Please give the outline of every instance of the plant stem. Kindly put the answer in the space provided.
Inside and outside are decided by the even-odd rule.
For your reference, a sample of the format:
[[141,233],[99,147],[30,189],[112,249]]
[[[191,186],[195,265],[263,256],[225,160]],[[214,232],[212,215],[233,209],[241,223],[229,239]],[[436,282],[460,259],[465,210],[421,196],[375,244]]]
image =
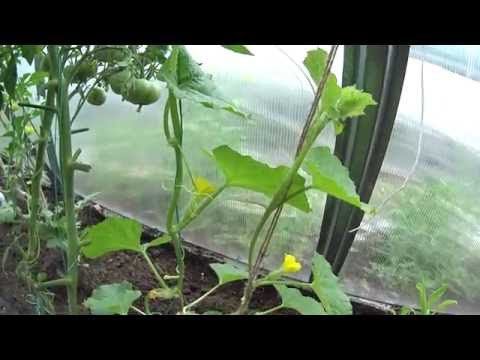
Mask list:
[[71,281],[67,286],[69,313],[73,315],[78,313],[77,293],[78,275],[78,265],[79,247],[76,223],[76,219],[74,199],[74,165],[72,161],[71,126],[69,110],[68,91],[67,84],[63,76],[63,70],[60,65],[60,59],[58,46],[54,45],[48,45],[48,54],[50,58],[51,70],[54,78],[56,78],[58,86],[57,91],[57,104],[59,131],[59,149],[60,167],[62,180],[64,205],[66,221],[67,249],[67,275]]
[[249,277],[238,313],[242,314],[246,311],[255,287],[254,286],[255,278],[253,270],[254,270],[254,250],[260,234],[266,222],[277,207],[281,205],[284,200],[297,173],[309,151],[315,142],[318,136],[328,123],[330,119],[323,112],[313,124],[305,139],[305,143],[289,171],[286,178],[278,190],[273,197],[259,222],[249,245],[249,256],[248,260],[249,268]]
[[258,312],[254,314],[256,315],[267,315],[276,311],[280,310],[284,307],[283,304],[282,304],[275,307],[265,311],[262,312]]
[[157,280],[163,288],[168,289],[169,289],[168,285],[165,282],[161,276],[153,263],[148,255],[146,250],[142,252],[142,255],[146,261],[149,267],[155,276]]
[[194,307],[210,295],[215,291],[222,285],[220,284],[218,284],[212,288],[204,294],[191,303],[187,305],[183,308],[183,312],[185,312],[190,308]]
[[[240,307],[237,311],[238,314],[242,314],[248,309],[248,305],[255,289],[254,285],[259,268],[268,248],[269,244],[278,221],[289,191],[296,175],[306,156],[321,132],[327,124],[329,119],[325,113],[319,113],[319,106],[322,95],[327,82],[336,53],[339,45],[334,45],[331,50],[328,56],[326,65],[316,91],[315,96],[300,137],[297,147],[294,164],[290,170],[287,177],[275,194],[266,210],[258,226],[250,243],[248,263],[249,267],[249,276]],[[276,208],[276,211],[261,247],[255,263],[253,261],[255,246],[261,231],[266,222]]]
[[64,286],[68,286],[71,282],[69,278],[61,278],[59,279],[52,280],[50,281],[46,281],[41,283],[37,285],[37,289],[43,289],[53,287]]
[[[178,206],[181,192],[181,187],[183,183],[183,165],[182,156],[180,148],[182,144],[182,130],[178,113],[177,101],[172,92],[170,91],[166,106],[168,106],[170,110],[170,114],[173,126],[174,138],[172,139],[168,139],[169,134],[166,134],[168,140],[170,144],[174,149],[176,165],[176,172],[173,192],[167,212],[166,226],[168,235],[171,237],[172,244],[174,248],[177,264],[177,271],[179,276],[177,284],[177,288],[180,300],[180,306],[182,310],[185,305],[185,300],[183,294],[184,272],[185,274],[184,253],[181,241],[181,239],[178,234],[178,229],[173,223],[175,212]],[[164,118],[164,125],[166,122],[166,126],[168,129],[168,122]]]
[[276,284],[289,286],[307,288],[311,288],[311,284],[310,283],[306,283],[294,281],[274,280],[270,281],[258,281],[255,286],[256,287],[266,286],[271,285],[276,285]]
[[[42,119],[41,127],[37,147],[34,173],[32,178],[30,203],[29,240],[27,255],[28,261],[32,261],[38,257],[40,252],[40,240],[38,232],[38,222],[40,206],[41,187],[41,183],[45,162],[46,150],[49,138],[50,131],[54,115],[54,112],[50,110],[45,110]],[[54,86],[50,86],[47,91],[46,104],[46,108],[53,108],[55,101],[55,90]],[[50,80],[52,80],[52,75],[50,75]]]

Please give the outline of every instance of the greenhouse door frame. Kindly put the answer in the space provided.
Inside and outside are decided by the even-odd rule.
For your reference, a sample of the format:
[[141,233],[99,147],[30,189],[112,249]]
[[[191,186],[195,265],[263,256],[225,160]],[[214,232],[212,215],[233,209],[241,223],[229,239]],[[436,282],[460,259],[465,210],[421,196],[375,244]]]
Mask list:
[[[349,170],[350,175],[356,186],[358,194],[363,202],[369,202],[381,168],[390,139],[400,100],[410,49],[410,45],[345,45],[343,75],[343,86],[357,85],[356,87],[372,94],[378,105],[367,109],[366,115],[348,122],[343,133],[336,137],[335,154]],[[330,263],[334,272],[338,274],[344,263],[355,237],[356,231],[352,231],[360,226],[364,213],[357,208],[329,196],[327,200],[322,223],[317,251],[324,256]]]

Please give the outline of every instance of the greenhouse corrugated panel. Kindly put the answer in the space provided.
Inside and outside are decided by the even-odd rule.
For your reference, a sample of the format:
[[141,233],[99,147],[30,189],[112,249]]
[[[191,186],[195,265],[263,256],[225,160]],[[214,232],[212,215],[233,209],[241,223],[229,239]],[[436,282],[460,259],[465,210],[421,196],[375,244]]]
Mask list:
[[[388,303],[418,305],[415,284],[423,279],[430,288],[436,288],[445,283],[450,286],[446,296],[458,300],[458,305],[448,309],[453,313],[469,314],[480,313],[480,227],[478,223],[480,188],[480,136],[478,130],[478,100],[480,96],[480,83],[458,73],[466,74],[469,66],[480,59],[480,55],[476,54],[463,62],[463,70],[454,72],[435,64],[424,62],[423,69],[424,90],[423,95],[424,114],[422,123],[422,61],[411,57],[409,62],[399,109],[391,140],[381,172],[370,203],[375,206],[380,206],[378,215],[374,217],[365,217],[341,274],[348,291],[358,296]],[[418,47],[414,55],[418,57],[420,51],[430,50]]]
[[[202,64],[202,68],[213,75],[219,89],[253,117],[250,121],[225,112],[217,112],[183,101],[185,144],[185,154],[193,173],[219,182],[221,178],[206,152],[226,142],[241,153],[266,162],[271,166],[290,165],[293,160],[298,139],[313,98],[313,90],[301,69],[303,59],[312,46],[273,46],[251,46],[254,57],[242,57],[216,46],[189,46],[192,56]],[[109,93],[107,103],[100,108],[87,105],[75,123],[78,128],[88,127],[91,131],[74,136],[75,146],[83,149],[82,158],[94,167],[89,174],[78,174],[77,189],[83,195],[100,192],[95,198],[103,205],[122,214],[135,218],[150,226],[164,229],[164,221],[173,182],[175,166],[173,152],[166,142],[162,126],[164,97],[151,107],[145,107],[139,114],[133,105],[121,101],[121,97]],[[245,261],[248,241],[262,213],[267,197],[241,189],[233,189],[221,195],[218,201],[206,210],[205,215],[193,223],[183,235],[186,240],[236,260]],[[324,206],[315,206],[313,212],[306,214],[289,207],[284,209],[281,222],[273,242],[274,246],[265,262],[267,268],[277,267],[286,251],[294,253],[309,265],[317,245]],[[333,148],[334,140],[333,128],[328,128],[318,141]],[[309,193],[310,201],[323,205],[326,197],[320,193]],[[333,69],[341,81],[342,54],[340,53]],[[298,276],[306,280],[311,272],[306,265]]]

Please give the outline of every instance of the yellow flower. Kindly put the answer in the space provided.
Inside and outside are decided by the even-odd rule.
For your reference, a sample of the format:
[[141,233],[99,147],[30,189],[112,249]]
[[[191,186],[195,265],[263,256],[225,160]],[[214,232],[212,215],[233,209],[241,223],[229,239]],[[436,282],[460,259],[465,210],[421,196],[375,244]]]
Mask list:
[[34,134],[35,131],[33,127],[29,125],[25,126],[24,130],[26,135],[29,136],[33,134]]
[[202,195],[208,195],[214,193],[216,190],[215,186],[206,179],[202,177],[199,176],[194,179],[194,183],[197,193],[201,194]]
[[282,265],[282,268],[285,273],[292,273],[297,272],[301,270],[302,266],[293,255],[287,254],[285,254],[284,261]]

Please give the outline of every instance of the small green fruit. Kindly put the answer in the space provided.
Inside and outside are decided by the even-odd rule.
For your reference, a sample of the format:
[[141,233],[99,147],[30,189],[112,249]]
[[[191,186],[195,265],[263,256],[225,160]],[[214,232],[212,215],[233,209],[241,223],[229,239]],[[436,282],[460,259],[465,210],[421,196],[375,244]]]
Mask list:
[[103,89],[97,87],[93,89],[92,89],[87,98],[87,102],[92,105],[99,106],[103,105],[106,101],[106,95]]
[[140,105],[149,105],[154,103],[160,98],[162,86],[161,82],[157,80],[135,79],[128,84],[128,86],[124,92],[122,92],[123,97],[129,102],[133,104]]

